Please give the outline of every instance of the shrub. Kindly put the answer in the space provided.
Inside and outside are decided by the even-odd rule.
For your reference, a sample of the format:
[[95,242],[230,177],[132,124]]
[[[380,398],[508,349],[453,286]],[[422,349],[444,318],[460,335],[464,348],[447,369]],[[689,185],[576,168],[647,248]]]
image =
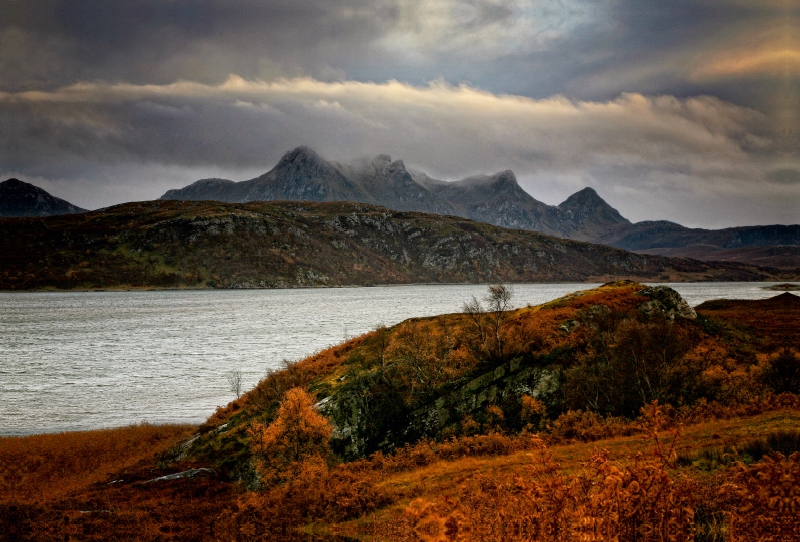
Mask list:
[[271,485],[284,481],[289,477],[293,477],[309,461],[317,459],[324,461],[330,453],[329,444],[332,429],[327,419],[318,413],[314,408],[312,399],[306,391],[300,388],[292,388],[286,392],[278,410],[278,414],[274,422],[268,426],[258,421],[253,421],[248,429],[248,433],[251,439],[250,448],[255,460],[256,468],[264,483]]

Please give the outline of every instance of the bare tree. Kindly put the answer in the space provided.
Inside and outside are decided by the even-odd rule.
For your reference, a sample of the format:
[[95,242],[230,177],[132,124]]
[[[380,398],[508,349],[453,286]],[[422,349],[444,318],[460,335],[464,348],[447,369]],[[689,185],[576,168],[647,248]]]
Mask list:
[[419,395],[425,398],[432,397],[440,386],[446,377],[452,351],[452,339],[449,335],[449,329],[445,326],[441,326],[446,335],[442,338],[434,329],[419,322],[412,321],[404,324],[397,333],[397,342],[391,353],[399,373],[409,380],[412,395]]
[[504,330],[507,314],[513,307],[511,303],[513,292],[510,287],[502,284],[488,286],[488,295],[484,298],[487,304],[485,308],[474,296],[471,302],[465,303],[462,310],[469,318],[471,325],[472,343],[471,347],[476,356],[483,361],[490,360],[503,360],[506,355],[505,335]]
[[226,378],[229,385],[229,389],[236,394],[237,399],[240,398],[242,389],[243,381],[243,376],[241,371],[237,370],[232,370],[227,373]]

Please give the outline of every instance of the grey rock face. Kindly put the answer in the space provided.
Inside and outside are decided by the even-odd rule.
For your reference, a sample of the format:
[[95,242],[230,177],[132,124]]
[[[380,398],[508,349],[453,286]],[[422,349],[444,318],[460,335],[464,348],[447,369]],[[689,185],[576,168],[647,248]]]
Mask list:
[[591,189],[583,189],[556,208],[536,200],[520,187],[512,171],[508,170],[492,175],[478,175],[456,182],[446,182],[433,179],[423,172],[407,169],[402,161],[383,155],[358,159],[347,163],[327,162],[307,147],[299,147],[286,154],[272,170],[258,178],[237,183],[222,179],[205,179],[183,188],[166,192],[160,199],[193,200],[214,200],[234,203],[275,200],[327,201],[348,201],[379,204],[395,210],[459,216],[510,228],[533,230],[550,235],[593,241],[593,232],[605,232],[614,225],[628,223],[618,212],[609,206]]
[[273,200],[346,201],[379,204],[394,210],[459,216],[504,227],[537,231],[547,235],[608,245],[628,250],[654,250],[703,245],[725,249],[745,247],[800,246],[800,225],[753,226],[718,230],[692,229],[667,221],[648,221],[632,224],[589,187],[580,190],[555,207],[535,199],[520,187],[510,169],[491,175],[477,175],[455,182],[437,180],[420,171],[410,170],[399,160],[394,161],[387,155],[365,158],[342,164],[326,161],[308,147],[298,147],[284,155],[274,168],[260,177],[238,183],[222,179],[205,179],[183,188],[166,192],[160,199],[193,200],[214,200],[233,203]]
[[558,206],[561,223],[569,226],[568,237],[573,239],[591,241],[597,240],[602,235],[618,226],[631,225],[630,221],[621,216],[619,212],[607,203],[592,188],[588,187],[572,195]]
[[11,217],[46,216],[81,213],[87,211],[62,199],[53,196],[44,190],[31,184],[13,178],[0,183],[0,216]]
[[365,194],[369,194],[376,202],[393,210],[423,212],[447,215],[454,215],[458,214],[455,208],[448,202],[439,197],[426,187],[415,180],[400,160],[394,161],[387,155],[379,155],[373,158],[363,158],[344,164],[335,164],[337,170],[359,187]]
[[374,199],[341,174],[334,166],[323,159],[312,150],[306,147],[299,147],[285,155],[272,170],[258,178],[240,183],[236,188],[237,200],[241,202],[277,200],[294,201],[350,201],[374,203]]
[[696,312],[675,290],[665,286],[657,286],[640,291],[639,294],[652,298],[651,300],[644,303],[637,308],[647,315],[658,314],[662,314],[671,319],[675,319],[676,317],[692,319],[698,318]]
[[538,231],[548,235],[586,241],[594,241],[601,235],[622,225],[630,225],[628,221],[609,205],[591,188],[586,188],[574,194],[559,206],[548,205],[535,199],[520,187],[513,173],[509,170],[488,176],[474,176],[454,183],[443,183],[418,174],[419,179],[438,195],[453,204],[460,212],[461,216],[505,227]]
[[284,155],[274,168],[260,177],[239,183],[222,179],[205,179],[183,188],[166,192],[160,199],[165,200],[203,200],[207,199],[232,203],[245,203],[251,201],[351,201],[370,203],[375,203],[374,199],[341,174],[336,168],[307,147],[298,147]]
[[509,228],[534,230],[550,235],[561,236],[557,223],[557,210],[533,198],[520,187],[512,171],[507,170],[490,176],[474,176],[457,182],[435,185],[436,194],[453,204],[459,211],[460,216]]

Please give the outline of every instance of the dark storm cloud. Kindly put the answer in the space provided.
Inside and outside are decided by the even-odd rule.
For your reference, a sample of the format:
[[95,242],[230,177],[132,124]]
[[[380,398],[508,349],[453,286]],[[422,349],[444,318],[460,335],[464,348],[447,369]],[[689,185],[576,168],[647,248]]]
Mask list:
[[0,1],[0,13],[8,14],[0,19],[0,73],[4,90],[48,88],[85,80],[123,81],[161,84],[183,79],[207,82],[221,82],[232,72],[251,78],[273,78],[277,76],[309,74],[318,76],[326,71],[336,72],[330,65],[355,53],[383,33],[385,24],[392,19],[392,6],[368,0],[350,0],[331,2],[324,0],[181,0],[133,0],[122,2],[109,2],[102,0],[52,0],[33,3],[16,0]]
[[593,185],[632,219],[667,218],[701,226],[798,220],[796,185],[788,171],[797,171],[798,78],[800,74],[800,12],[781,0],[183,0],[42,0],[0,0],[0,174],[31,180],[86,208],[154,196],[207,175],[241,180],[267,170],[288,148],[305,143],[332,160],[386,152],[443,179],[511,168],[534,196],[553,204],[585,185]]
[[116,81],[163,84],[182,79],[219,84],[231,73],[250,79],[302,76],[379,81],[397,79],[420,85],[440,77],[452,83],[464,81],[492,91],[544,97],[557,93],[580,99],[611,99],[623,91],[686,96],[710,92],[726,99],[756,105],[764,98],[762,84],[719,85],[716,78],[698,79],[691,74],[698,51],[729,48],[731,40],[758,30],[779,28],[792,14],[783,4],[766,2],[674,0],[535,0],[269,0],[261,2],[244,0],[134,0],[123,2],[96,0],[47,0],[34,3],[17,0],[0,0],[0,84],[4,90],[51,88],[80,81]]
[[766,176],[768,180],[777,183],[789,185],[800,185],[800,169],[783,168],[785,169],[778,169],[767,172]]
[[[201,177],[220,176],[242,180],[268,170],[284,152],[297,145],[307,144],[329,159],[338,160],[387,152],[434,176],[452,181],[477,172],[490,173],[511,168],[533,196],[554,204],[585,185],[593,185],[632,219],[669,218],[693,225],[722,225],[737,221],[797,221],[797,196],[787,184],[763,183],[774,153],[774,142],[761,134],[768,119],[758,112],[709,97],[683,99],[626,94],[609,102],[577,101],[559,97],[538,100],[516,96],[494,94],[466,86],[453,87],[441,81],[421,88],[403,83],[322,82],[309,78],[254,82],[234,77],[219,85],[184,82],[169,85],[79,84],[57,90],[0,94],[0,113],[16,121],[14,131],[0,126],[0,144],[14,148],[4,174],[23,173],[35,179],[95,179],[97,184],[127,184],[128,199],[149,199]],[[106,199],[120,191],[100,190],[77,204],[89,207],[115,203]],[[769,211],[730,213],[730,206],[753,207],[754,198],[778,202]]]

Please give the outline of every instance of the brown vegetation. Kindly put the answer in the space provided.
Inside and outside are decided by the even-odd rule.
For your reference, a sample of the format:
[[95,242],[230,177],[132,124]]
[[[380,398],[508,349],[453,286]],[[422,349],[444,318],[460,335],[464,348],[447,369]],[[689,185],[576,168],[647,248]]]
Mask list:
[[110,474],[135,465],[141,461],[151,461],[154,455],[167,449],[174,444],[175,440],[189,435],[193,427],[187,426],[157,426],[144,424],[126,428],[57,434],[47,434],[22,437],[0,437],[0,502],[36,502],[60,497],[106,479]]
[[[190,428],[141,426],[106,431],[0,439],[0,532],[15,539],[262,540],[529,540],[710,541],[771,540],[759,524],[788,537],[799,527],[793,510],[800,485],[800,389],[800,357],[794,332],[781,333],[800,317],[794,298],[780,296],[766,302],[705,304],[695,321],[640,311],[647,299],[640,284],[616,283],[540,306],[506,311],[509,300],[503,288],[492,289],[484,303],[474,300],[464,313],[409,321],[372,332],[270,373],[257,387],[216,412],[189,441]],[[470,388],[479,379],[509,366],[538,367],[552,374],[548,389],[513,388],[493,396],[475,388],[485,398],[426,433],[413,435],[415,415]],[[160,475],[211,466],[215,475],[149,482]],[[326,414],[333,403],[355,408],[358,420]],[[359,446],[343,447],[351,437]]]

